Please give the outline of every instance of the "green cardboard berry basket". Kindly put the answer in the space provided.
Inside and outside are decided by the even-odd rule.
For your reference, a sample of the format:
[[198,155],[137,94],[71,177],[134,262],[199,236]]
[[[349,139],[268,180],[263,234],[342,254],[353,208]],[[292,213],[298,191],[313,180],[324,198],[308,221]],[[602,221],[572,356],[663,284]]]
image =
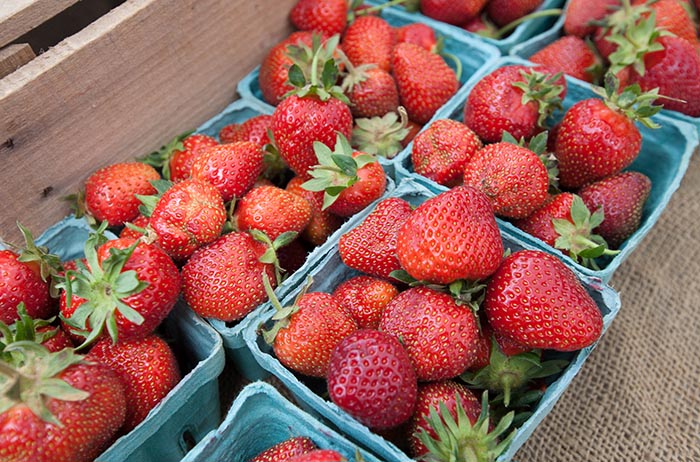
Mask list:
[[[442,27],[442,23],[426,19],[426,23],[436,29],[436,32],[444,38],[444,50],[453,55],[460,61],[462,68],[460,82],[462,86],[467,85],[472,81],[479,78],[490,69],[495,60],[501,55],[497,48],[481,41],[465,33],[461,33],[456,30]],[[259,66],[240,81],[237,87],[237,92],[242,99],[253,101],[267,105],[263,99],[258,80]],[[395,8],[389,8],[383,12],[382,17],[393,26],[400,26],[417,22],[417,17]],[[379,158],[388,175],[394,178],[395,159]],[[447,64],[454,68],[454,63],[448,59]]]
[[[374,433],[326,398],[325,382],[319,379],[304,378],[283,366],[272,353],[271,347],[266,344],[259,333],[261,327],[269,323],[275,310],[266,302],[256,316],[246,319],[243,333],[246,344],[261,367],[279,379],[304,409],[328,421],[342,433],[382,459],[389,461],[402,461],[411,459],[395,445]],[[576,352],[558,356],[568,358],[571,362],[550,385],[531,416],[518,430],[514,439],[506,451],[499,457],[498,461],[509,461],[553,407],[581,368],[593,349],[594,345]],[[300,288],[307,275],[312,277],[314,282],[309,290],[330,292],[340,283],[360,273],[342,264],[336,245],[320,256],[321,260],[305,275],[299,278]],[[600,309],[603,316],[605,332],[619,311],[620,301],[618,294],[611,288],[596,278],[581,274],[574,270]],[[391,194],[384,197],[401,197],[415,206],[438,194],[431,185],[421,178],[407,178],[401,182]],[[514,251],[524,248],[539,248],[501,230],[505,246]],[[372,210],[368,210],[349,221],[338,232],[345,232],[360,224]],[[282,301],[283,305],[292,302],[296,294],[293,290]]]
[[[95,462],[179,462],[187,452],[208,433],[219,425],[221,418],[218,378],[224,368],[224,351],[221,339],[215,330],[180,301],[162,324],[159,331],[173,349],[181,369],[182,379],[136,428],[121,437],[97,458]],[[84,244],[91,230],[85,220],[70,216],[52,226],[36,239],[37,245],[45,246],[64,261],[84,257]]]
[[[359,448],[345,437],[301,409],[280,394],[278,390],[271,385],[264,382],[255,382],[244,387],[231,406],[222,424],[210,433],[183,458],[182,462],[211,462],[216,461],[239,462],[247,462],[264,450],[289,438],[305,436],[310,438],[319,449],[331,449],[340,453],[350,462],[362,460],[366,462],[381,462],[375,456]],[[362,459],[355,459],[358,449]]]
[[[531,235],[520,230],[506,220],[498,219],[499,227],[522,240],[544,248],[562,259],[582,273],[608,282],[619,267],[639,245],[660,217],[674,193],[679,187],[687,169],[691,157],[698,146],[698,133],[692,125],[661,113],[652,117],[662,127],[658,129],[650,129],[638,124],[643,139],[640,155],[626,170],[640,171],[651,179],[652,187],[650,194],[644,206],[641,225],[619,248],[620,253],[614,256],[599,259],[600,270],[589,269],[575,262],[567,255]],[[567,77],[567,94],[563,103],[564,111],[557,111],[553,116],[554,121],[561,120],[565,111],[575,103],[584,99],[598,96],[592,91],[591,86],[577,79]],[[474,85],[463,87],[455,100],[441,109],[435,118],[451,119],[463,121],[464,105],[469,94]],[[399,163],[396,170],[398,179],[413,176],[421,176],[414,172],[411,160],[412,142],[397,157]],[[516,56],[501,57],[494,68],[515,64],[534,65]],[[445,190],[445,187],[426,179],[437,190]]]

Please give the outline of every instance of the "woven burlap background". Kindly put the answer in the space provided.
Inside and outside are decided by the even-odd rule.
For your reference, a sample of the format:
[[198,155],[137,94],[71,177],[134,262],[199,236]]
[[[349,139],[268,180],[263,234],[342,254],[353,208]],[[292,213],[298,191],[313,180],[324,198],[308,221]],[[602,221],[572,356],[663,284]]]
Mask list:
[[696,152],[681,185],[656,225],[614,275],[611,284],[620,294],[622,302],[621,310],[608,331],[564,395],[516,456],[517,462],[575,462],[700,461],[700,160]]

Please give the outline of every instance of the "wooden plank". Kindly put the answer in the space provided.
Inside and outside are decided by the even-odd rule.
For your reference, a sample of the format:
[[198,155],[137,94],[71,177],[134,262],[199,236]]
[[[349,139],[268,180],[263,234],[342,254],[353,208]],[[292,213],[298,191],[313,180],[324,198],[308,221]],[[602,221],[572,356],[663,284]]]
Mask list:
[[0,49],[0,79],[13,72],[36,57],[36,55],[29,44],[13,44]]
[[72,5],[80,0],[2,0],[0,7],[0,48],[13,41]]
[[60,197],[77,190],[92,171],[107,164],[136,157],[157,148],[176,134],[195,127],[219,112],[234,99],[236,83],[259,63],[266,51],[290,32],[287,16],[294,0],[229,1],[221,0],[129,0],[87,27],[0,81],[0,208],[0,237],[13,241],[20,239],[15,223],[18,219],[37,234],[70,212]]

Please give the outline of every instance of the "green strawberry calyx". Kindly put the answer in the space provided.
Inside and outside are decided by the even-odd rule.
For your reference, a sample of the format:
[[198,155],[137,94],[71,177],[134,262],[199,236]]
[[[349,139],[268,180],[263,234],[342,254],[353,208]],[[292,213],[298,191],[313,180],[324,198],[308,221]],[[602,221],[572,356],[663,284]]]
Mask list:
[[416,12],[420,10],[420,0],[391,0],[381,4],[368,7],[369,8],[363,8],[358,10],[358,8],[364,4],[364,0],[352,0],[350,6],[350,11],[348,15],[348,22],[354,21],[355,17],[377,13],[388,7],[402,5],[408,12]]
[[537,71],[533,69],[521,70],[520,73],[524,80],[512,83],[513,86],[523,91],[521,102],[524,106],[531,102],[535,102],[538,106],[538,126],[545,127],[546,120],[554,111],[562,109],[562,95],[564,91],[564,86],[557,83],[562,77],[562,73],[560,72],[553,74]]
[[488,365],[476,371],[466,371],[460,377],[470,388],[485,389],[502,394],[503,406],[510,407],[511,397],[513,393],[529,385],[533,380],[548,377],[561,372],[569,362],[562,360],[540,361],[541,354],[539,350],[534,350],[511,356],[506,355],[501,349],[494,336],[491,336],[491,350]]
[[484,299],[485,295],[486,284],[482,281],[471,281],[460,279],[453,282],[448,285],[435,284],[427,281],[414,279],[407,271],[402,269],[392,271],[389,276],[411,287],[423,286],[439,292],[446,293],[452,296],[452,297],[459,306],[467,305],[476,315]]
[[184,151],[185,149],[183,142],[186,138],[194,133],[194,130],[190,130],[176,136],[165,145],[158,150],[150,153],[142,157],[136,159],[142,162],[161,170],[161,173],[164,179],[170,180],[170,161],[176,151]]
[[30,230],[18,221],[17,225],[24,238],[25,244],[23,248],[17,249],[18,255],[18,261],[25,263],[35,263],[39,265],[40,276],[43,281],[50,283],[50,294],[52,298],[58,297],[58,290],[55,285],[57,280],[56,278],[63,270],[62,264],[60,259],[57,255],[50,253],[47,247],[37,245]]
[[409,121],[406,110],[403,106],[399,106],[396,112],[389,112],[383,116],[379,117],[365,118],[356,118],[354,127],[352,133],[351,143],[360,151],[390,159],[400,152],[403,148],[402,142],[410,132],[407,126]]
[[358,171],[365,166],[378,161],[375,156],[365,153],[353,157],[354,151],[346,137],[338,132],[335,147],[333,151],[324,144],[315,140],[313,148],[318,160],[319,164],[312,167],[309,173],[313,178],[301,184],[303,189],[315,192],[324,191],[322,210],[326,209],[336,201],[341,192],[359,181]]
[[277,255],[277,251],[290,243],[297,237],[298,233],[294,231],[288,231],[281,234],[273,241],[263,231],[253,228],[248,231],[256,241],[260,242],[266,245],[267,249],[259,259],[261,263],[273,265],[275,274],[276,281],[278,285],[283,281],[283,277],[282,273],[286,271],[281,266]]
[[441,402],[438,410],[433,407],[430,411],[430,415],[426,417],[426,421],[437,437],[433,437],[423,428],[416,435],[426,448],[428,452],[419,459],[423,462],[449,462],[453,461],[468,462],[494,462],[500,454],[504,452],[516,434],[515,429],[499,442],[499,438],[511,427],[514,414],[512,411],[502,418],[492,431],[488,431],[490,424],[488,393],[484,392],[482,396],[482,410],[476,422],[472,425],[465,411],[460,396],[456,395],[457,409],[457,419],[453,417],[445,403]]
[[147,287],[147,283],[139,280],[135,270],[123,271],[123,267],[141,242],[137,242],[125,249],[110,248],[110,256],[100,263],[97,253],[97,248],[104,239],[103,233],[106,226],[106,222],[86,240],[84,249],[88,267],[81,261],[76,262],[79,269],[67,271],[63,280],[58,286],[65,290],[66,304],[69,308],[74,295],[85,300],[75,311],[70,318],[61,317],[63,321],[77,330],[87,339],[77,348],[80,349],[91,344],[101,335],[105,326],[114,344],[118,339],[118,331],[115,313],[119,313],[132,323],[139,325],[145,321],[140,313],[123,301],[126,298],[139,293]]
[[[35,319],[28,315],[26,309],[24,302],[20,302],[17,307],[19,319],[9,326],[0,321],[0,351],[4,351],[5,347],[13,343],[21,341],[29,341],[38,343],[42,343],[48,340],[57,334],[59,327],[57,327],[39,332],[39,329],[46,327],[51,326],[56,317],[45,319]],[[0,353],[0,359],[6,360],[5,354]]]
[[74,350],[69,348],[53,353],[41,345],[31,341],[19,341],[5,346],[2,352],[3,356],[10,357],[9,361],[4,359],[0,360],[0,414],[23,402],[37,416],[46,422],[62,427],[63,425],[50,411],[48,407],[48,398],[66,401],[80,401],[88,398],[89,393],[75,388],[56,376],[61,372],[72,365],[83,362],[83,356],[77,355]]
[[661,105],[654,105],[653,102],[659,98],[667,98],[657,92],[660,90],[656,88],[646,92],[642,91],[638,83],[627,86],[619,93],[619,80],[613,72],[608,72],[604,78],[604,88],[598,87],[593,87],[593,91],[597,94],[603,97],[605,104],[611,109],[623,114],[631,120],[639,122],[649,128],[655,129],[661,127],[650,118],[659,112],[664,107]]
[[139,207],[139,212],[146,217],[151,217],[152,213],[163,194],[174,185],[172,181],[164,179],[150,180],[151,185],[156,189],[156,194],[150,195],[146,195],[136,194],[135,197],[142,203]]
[[301,309],[300,304],[301,299],[308,291],[313,282],[312,276],[308,276],[303,286],[295,298],[294,302],[288,306],[283,306],[275,293],[266,274],[263,273],[263,283],[270,302],[276,312],[271,316],[272,326],[268,329],[262,329],[263,338],[268,345],[273,345],[278,332],[289,325],[291,316]]
[[[293,62],[288,71],[288,81],[295,88],[284,95],[285,98],[291,95],[302,97],[313,96],[318,98],[322,101],[326,101],[333,97],[349,105],[349,101],[340,87],[336,85],[340,71],[333,54],[337,53],[340,36],[336,34],[321,44],[321,37],[315,33],[312,38],[312,47],[310,51],[306,45],[291,45],[287,48],[289,56]],[[311,56],[309,66],[309,57]]]
[[593,234],[593,230],[599,226],[604,220],[604,211],[602,207],[597,210],[592,214],[579,195],[574,195],[571,208],[571,220],[559,218],[553,218],[552,223],[559,236],[555,241],[555,248],[568,251],[571,258],[589,268],[599,269],[595,259],[604,255],[611,256],[618,254],[619,250],[611,250],[602,236]]

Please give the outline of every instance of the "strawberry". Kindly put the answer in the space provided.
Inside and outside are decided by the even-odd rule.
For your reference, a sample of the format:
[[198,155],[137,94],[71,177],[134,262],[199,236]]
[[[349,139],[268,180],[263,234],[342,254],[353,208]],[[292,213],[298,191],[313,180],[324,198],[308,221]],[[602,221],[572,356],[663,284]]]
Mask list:
[[396,111],[399,105],[399,96],[394,78],[387,72],[376,67],[364,68],[351,66],[347,67],[349,71],[343,81],[343,88],[351,104],[351,111],[354,117],[359,118],[381,117],[390,112]]
[[303,241],[299,239],[295,239],[279,248],[277,252],[277,257],[281,270],[288,275],[290,275],[302,267],[306,260],[310,252],[310,251]]
[[460,186],[429,199],[412,212],[399,231],[397,239],[396,250],[401,265],[413,278],[439,284],[449,284],[459,279],[476,280],[486,278],[498,268],[503,254],[503,246],[492,208],[486,195],[480,191],[470,187]]
[[19,254],[11,250],[0,250],[0,321],[4,323],[9,324],[19,319],[17,308],[20,303],[24,303],[25,308],[30,317],[42,319],[51,317],[55,312],[55,305],[50,296],[49,283],[42,278],[40,269],[36,262],[24,262]]
[[466,163],[464,170],[464,185],[471,186],[484,192],[491,202],[495,214],[501,216],[509,218],[522,218],[528,216],[540,207],[546,199],[549,186],[549,178],[547,168],[538,155],[529,149],[509,142],[504,141],[488,145],[477,151]]
[[457,75],[445,62],[441,56],[430,52],[418,45],[410,43],[400,43],[394,47],[391,59],[391,64],[399,92],[401,105],[405,107],[410,119],[420,124],[426,124],[438,109],[448,101],[457,91],[460,85]]
[[127,223],[125,227],[119,232],[119,237],[138,239],[142,237],[147,232],[147,228],[150,222],[150,217],[143,215],[139,215],[137,218]]
[[650,11],[644,15],[654,13],[656,21],[656,27],[669,32],[678,37],[686,40],[694,44],[698,42],[697,27],[693,21],[692,15],[686,5],[680,0],[658,0],[654,2],[647,2],[647,0],[633,0],[631,5],[646,5]]
[[317,449],[304,454],[298,455],[285,460],[285,462],[347,462],[347,460],[340,452],[330,449]]
[[538,51],[528,58],[531,62],[542,65],[555,72],[562,72],[568,75],[591,83],[595,81],[599,78],[597,74],[602,65],[599,59],[586,41],[575,35],[567,35],[556,40]]
[[157,191],[150,181],[160,179],[160,175],[152,166],[139,162],[121,162],[104,167],[91,174],[85,182],[85,204],[87,212],[93,216],[98,222],[107,221],[111,227],[120,226],[138,216],[140,203],[136,195],[148,195],[153,194]]
[[489,0],[421,0],[420,3],[421,12],[428,17],[450,24],[457,25],[461,25],[478,15]]
[[249,462],[276,462],[285,461],[290,458],[299,455],[308,453],[316,449],[317,447],[313,441],[308,437],[300,436],[289,438],[265,450],[252,458]]
[[386,20],[376,16],[361,16],[348,26],[342,39],[341,46],[352,65],[357,66],[365,64],[375,64],[377,68],[387,72],[391,71],[391,55],[396,42],[396,35],[393,29]]
[[414,412],[417,393],[417,379],[407,352],[396,338],[384,332],[370,329],[360,329],[344,338],[333,350],[327,375],[328,391],[332,401],[360,422],[372,429],[380,430],[395,427],[407,421]]
[[379,202],[376,206],[359,225],[340,236],[338,246],[339,254],[344,264],[363,273],[383,278],[389,278],[391,272],[400,269],[400,265],[396,252],[396,244],[399,230],[411,213],[411,205],[401,198],[388,198]]
[[268,285],[268,295],[278,313],[272,318],[276,321],[270,329],[263,332],[265,341],[271,345],[278,360],[285,366],[304,375],[315,377],[325,377],[328,372],[329,363],[333,349],[343,339],[357,330],[357,325],[349,314],[331,294],[319,292],[307,292],[309,281],[296,298],[292,306],[283,308]]
[[590,23],[593,21],[602,19],[613,11],[614,8],[620,5],[621,0],[570,0],[567,4],[564,24],[563,27],[566,35],[575,35],[582,38],[593,33],[596,26]]
[[367,275],[358,275],[343,282],[335,288],[332,294],[344,309],[352,316],[360,329],[377,329],[384,309],[391,300],[399,294],[397,288],[388,281]]
[[210,148],[218,145],[218,142],[212,137],[202,134],[194,134],[186,137],[182,142],[182,149],[175,149],[172,153],[168,164],[168,170],[163,173],[164,178],[169,179],[174,182],[181,181],[190,178],[192,166],[195,160]]
[[633,122],[636,120],[651,128],[659,127],[649,118],[660,110],[661,106],[652,106],[651,101],[657,97],[656,92],[642,93],[638,86],[628,86],[622,93],[618,93],[618,82],[614,75],[607,73],[605,89],[597,88],[596,93],[603,95],[604,99],[588,98],[575,103],[565,114],[559,128],[555,145],[555,154],[558,161],[560,187],[567,189],[577,188],[587,183],[615,174],[629,165],[638,156],[641,146],[641,134]]
[[437,52],[439,47],[435,31],[433,28],[423,23],[411,23],[395,28],[397,43],[412,43],[420,46],[431,52]]
[[410,428],[414,431],[409,440],[411,452],[417,460],[472,460],[494,461],[508,446],[517,432],[513,431],[500,441],[499,439],[511,425],[514,417],[513,412],[506,414],[495,427],[490,421],[488,397],[485,392],[480,403],[473,393],[461,384],[449,381],[426,384],[422,384],[419,390],[419,399]]
[[339,228],[343,221],[341,217],[333,214],[326,210],[322,210],[323,202],[323,192],[315,192],[302,188],[304,181],[301,177],[295,176],[287,183],[286,190],[307,200],[311,208],[311,217],[308,224],[301,233],[301,238],[314,246],[318,246],[324,243],[333,232]]
[[419,381],[436,381],[455,377],[465,370],[474,359],[478,337],[478,328],[475,316],[469,306],[459,306],[451,296],[426,287],[415,287],[402,292],[387,305],[382,314],[379,328],[401,340],[410,357]]
[[[222,144],[234,141],[237,133],[240,130],[242,123],[231,123],[224,126],[219,130],[218,137]],[[236,141],[240,140],[235,140]]]
[[121,429],[122,433],[128,432],[145,419],[148,413],[177,385],[181,377],[179,367],[173,352],[168,344],[163,339],[153,334],[141,339],[121,342],[114,345],[110,339],[100,340],[91,348],[86,360],[103,363],[116,372],[124,383],[127,403],[127,411],[125,420]]
[[[195,251],[182,268],[182,277],[183,283],[182,292],[186,302],[198,315],[228,321],[234,321],[244,317],[266,299],[262,275],[266,274],[271,278],[274,274],[274,265],[260,261],[268,250],[264,244],[254,239],[251,234],[244,232],[233,232],[222,236],[210,244]],[[272,283],[276,284],[277,278]]]
[[560,236],[555,229],[552,220],[555,219],[562,219],[567,220],[573,223],[571,215],[571,210],[575,194],[567,192],[563,192],[555,195],[548,196],[540,208],[527,217],[512,222],[518,228],[538,238],[554,248],[555,242]]
[[485,10],[492,21],[497,25],[501,27],[505,26],[518,19],[532,12],[542,4],[544,0],[490,0],[487,5]]
[[452,187],[462,183],[465,165],[482,146],[481,140],[471,129],[461,122],[449,119],[440,119],[435,121],[415,137],[411,152],[411,161],[415,172],[445,186]]
[[268,103],[276,106],[283,98],[286,93],[294,88],[288,81],[288,71],[294,61],[288,54],[288,46],[305,46],[310,47],[312,44],[312,32],[307,31],[293,33],[273,47],[263,59],[259,71],[258,83],[264,100]]
[[191,174],[193,179],[209,182],[220,190],[224,202],[228,202],[235,197],[240,198],[250,189],[257,178],[263,172],[263,153],[259,145],[248,141],[242,141],[217,146],[208,149],[192,163]]
[[44,348],[30,342],[22,342],[9,345],[4,350],[4,355],[13,355],[9,365],[3,357],[3,368],[10,384],[17,388],[13,393],[3,393],[4,405],[0,414],[0,458],[10,461],[57,462],[91,462],[116,439],[117,432],[125,419],[126,405],[124,387],[116,373],[104,365],[84,361],[69,348],[57,353],[50,353]]
[[[487,286],[483,307],[489,323],[493,329],[523,345],[533,348],[552,349],[560,351],[574,351],[591,345],[601,336],[603,324],[602,316],[596,304],[573,272],[556,257],[538,250],[522,250],[509,255],[493,275]],[[511,293],[519,293],[519,297],[511,297]]]
[[67,348],[72,348],[74,345],[68,333],[59,326],[46,325],[46,326],[37,327],[36,332],[38,338],[44,338],[40,343],[50,351],[53,352],[57,352]]
[[330,150],[324,143],[314,142],[314,148],[319,164],[313,167],[309,173],[313,178],[301,185],[305,189],[316,192],[324,191],[323,209],[342,217],[348,217],[360,211],[384,194],[386,187],[386,177],[382,166],[378,161],[376,157],[360,151],[354,151],[349,142],[343,135],[338,133],[334,151]]
[[290,20],[295,27],[300,30],[321,32],[330,35],[339,34],[343,32],[347,24],[348,14],[348,4],[347,0],[297,0],[290,12]]
[[627,171],[598,181],[585,186],[579,190],[578,194],[589,209],[594,211],[600,208],[604,211],[604,218],[595,230],[607,241],[611,248],[617,248],[631,235],[639,228],[641,221],[644,204],[651,190],[651,180],[644,174],[632,171]]
[[249,191],[237,204],[237,226],[239,231],[246,231],[252,229],[257,229],[265,233],[272,241],[283,233],[288,232],[300,233],[308,224],[311,218],[312,210],[311,206],[307,200],[300,196],[275,186],[260,186]]
[[270,142],[268,135],[268,131],[271,126],[272,119],[271,115],[265,114],[260,114],[249,119],[243,122],[234,130],[225,131],[227,126],[221,129],[219,136],[222,143],[231,143],[241,141],[247,141],[252,142],[259,146],[261,149]]
[[109,334],[113,342],[142,338],[152,333],[171,311],[179,295],[181,284],[179,272],[171,258],[157,246],[129,238],[121,238],[101,243],[103,226],[85,242],[86,265],[78,263],[78,272],[67,272],[65,281],[60,284],[63,289],[60,300],[61,321],[70,332],[86,336],[84,344],[89,344],[101,336]]
[[173,258],[179,261],[187,259],[198,248],[213,241],[221,234],[226,218],[226,211],[221,194],[216,187],[207,182],[194,179],[189,179],[172,185],[157,201],[150,216],[149,226],[155,234],[158,245],[162,248]]
[[504,132],[510,133],[515,139],[530,138],[544,126],[547,117],[556,109],[561,107],[561,103],[566,93],[566,83],[559,73],[553,75],[545,68],[531,68],[521,65],[506,65],[495,70],[481,79],[470,92],[464,107],[464,123],[468,126],[486,143],[493,143],[501,140]]
[[17,320],[8,325],[0,320],[0,348],[15,342],[24,341],[29,341],[38,343],[51,352],[57,352],[65,348],[72,348],[73,344],[67,333],[59,327],[52,325],[54,318],[48,319],[33,318],[28,315],[24,303],[20,302],[17,307]]

